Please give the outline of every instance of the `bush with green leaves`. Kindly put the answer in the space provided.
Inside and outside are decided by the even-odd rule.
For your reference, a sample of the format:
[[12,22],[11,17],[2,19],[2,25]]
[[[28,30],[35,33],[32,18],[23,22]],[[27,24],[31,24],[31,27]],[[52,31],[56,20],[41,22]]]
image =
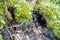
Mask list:
[[49,0],[53,3],[60,4],[60,0]]
[[48,1],[44,0],[46,1],[39,1],[39,4],[35,7],[41,11],[39,12],[43,12],[44,14],[45,17],[46,15],[47,27],[48,27],[52,28],[54,32],[56,35],[56,36],[60,37],[60,13],[59,9],[60,11],[60,6],[57,5],[52,3],[53,2]]
[[20,4],[16,6],[15,12],[15,16],[16,20],[20,20],[21,22],[20,18],[23,19],[31,19],[32,17],[31,13],[32,13],[33,8],[32,5],[27,4],[29,3],[20,3]]
[[[19,1],[15,0],[8,0],[7,3],[8,1],[8,6],[11,6],[15,8],[15,13],[14,11],[15,17],[15,19],[16,21],[22,23],[25,19],[26,21],[24,22],[28,24],[31,23],[28,21],[31,21],[32,17],[31,12],[32,14],[33,6],[30,4],[25,0],[17,0]],[[29,23],[27,23],[27,22],[28,22]]]
[[28,25],[32,19],[32,14],[33,6],[29,4],[26,2],[27,3],[23,2],[25,3],[20,3],[20,4],[16,6],[15,13],[15,18],[17,22],[21,22],[25,21],[25,24]]
[[[6,2],[7,9],[8,7],[12,7],[16,9],[14,11],[15,17],[16,22],[18,22],[23,23],[25,20],[26,25],[28,25],[32,19],[32,15],[31,15],[33,8],[34,7],[25,0],[17,0],[19,1],[15,0],[5,0]],[[0,3],[0,26],[4,26],[6,23],[7,20],[7,25],[9,21],[8,21],[6,17],[7,13],[5,13],[5,5],[3,0],[1,0]]]
[[3,26],[4,25],[5,25],[7,21],[5,17],[6,15],[4,11],[4,2],[3,4],[2,0],[0,2],[0,30]]

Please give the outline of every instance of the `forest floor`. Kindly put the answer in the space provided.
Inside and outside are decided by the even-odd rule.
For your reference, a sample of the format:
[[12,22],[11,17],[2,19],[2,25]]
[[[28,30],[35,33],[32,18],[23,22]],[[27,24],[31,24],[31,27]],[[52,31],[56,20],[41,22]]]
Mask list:
[[[56,40],[60,40],[60,39],[56,39],[56,38],[53,31],[51,30],[53,29],[48,28],[43,26],[42,28],[41,24],[40,26],[38,22],[34,22],[37,20],[33,20],[31,24],[30,22],[30,26],[29,24],[27,28],[20,29],[19,27],[15,28],[14,28],[13,32],[11,29],[14,27],[10,28],[7,29],[9,29],[12,36],[12,39],[11,38],[6,28],[4,26],[4,30],[3,28],[2,32],[4,40]],[[40,18],[40,20],[41,20],[41,19]],[[11,27],[11,26],[10,25],[10,27]],[[17,30],[16,31],[16,29],[17,29]]]
[[[53,32],[51,29],[43,28],[40,26],[37,27],[32,23],[29,27],[24,30],[16,30],[13,34],[12,32],[13,38],[13,40],[56,40]],[[5,28],[3,32],[4,36],[4,39],[7,40],[11,40],[9,35],[6,29]]]

